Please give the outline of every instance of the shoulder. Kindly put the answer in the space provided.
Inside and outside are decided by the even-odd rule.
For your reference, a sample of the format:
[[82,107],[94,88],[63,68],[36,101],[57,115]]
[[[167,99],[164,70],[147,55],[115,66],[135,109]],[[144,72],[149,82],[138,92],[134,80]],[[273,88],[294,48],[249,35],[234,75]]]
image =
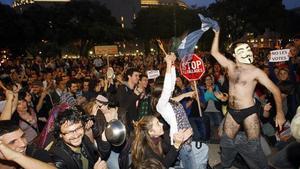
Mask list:
[[31,157],[47,163],[51,163],[52,161],[52,159],[49,153],[49,152],[46,151],[42,149],[40,149],[32,145],[30,145],[27,147],[26,154],[27,155]]

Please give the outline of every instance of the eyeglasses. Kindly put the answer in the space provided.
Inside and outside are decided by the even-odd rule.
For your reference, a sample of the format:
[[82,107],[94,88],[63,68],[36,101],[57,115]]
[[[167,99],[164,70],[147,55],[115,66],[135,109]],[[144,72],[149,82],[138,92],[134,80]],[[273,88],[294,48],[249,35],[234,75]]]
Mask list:
[[62,133],[61,131],[61,134],[67,136],[71,136],[71,135],[82,131],[83,130],[83,126],[81,124],[81,126],[73,130],[66,133]]

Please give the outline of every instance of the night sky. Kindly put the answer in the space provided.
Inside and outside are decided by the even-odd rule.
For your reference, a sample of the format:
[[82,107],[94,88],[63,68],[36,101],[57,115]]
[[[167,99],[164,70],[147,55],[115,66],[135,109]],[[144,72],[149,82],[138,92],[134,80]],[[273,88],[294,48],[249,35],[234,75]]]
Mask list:
[[[186,2],[190,5],[207,6],[211,3],[216,1],[214,0],[183,0]],[[283,0],[283,2],[285,5],[287,9],[295,8],[296,7],[300,7],[300,0]],[[7,4],[11,4],[13,0],[0,0],[1,3]]]

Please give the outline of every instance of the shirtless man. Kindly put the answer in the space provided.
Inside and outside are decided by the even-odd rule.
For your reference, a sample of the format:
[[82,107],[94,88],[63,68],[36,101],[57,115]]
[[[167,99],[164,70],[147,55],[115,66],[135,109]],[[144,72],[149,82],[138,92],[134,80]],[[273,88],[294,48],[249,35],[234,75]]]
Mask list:
[[[253,54],[250,47],[247,43],[237,43],[232,46],[233,52],[236,62],[232,62],[219,52],[219,31],[214,30],[215,34],[212,46],[211,53],[215,59],[219,62],[219,64],[228,70],[229,82],[229,97],[228,112],[225,118],[224,127],[224,133],[221,139],[220,145],[222,149],[221,160],[222,168],[229,168],[234,160],[236,154],[239,153],[243,156],[250,168],[258,169],[267,168],[267,161],[261,149],[259,140],[260,132],[260,124],[258,116],[258,109],[255,105],[254,97],[254,90],[257,83],[260,83],[272,92],[275,100],[277,113],[275,121],[277,126],[281,130],[282,126],[285,122],[285,118],[282,109],[281,93],[277,87],[267,76],[263,71],[251,64],[253,61]],[[247,137],[239,137],[238,133],[242,124]]]

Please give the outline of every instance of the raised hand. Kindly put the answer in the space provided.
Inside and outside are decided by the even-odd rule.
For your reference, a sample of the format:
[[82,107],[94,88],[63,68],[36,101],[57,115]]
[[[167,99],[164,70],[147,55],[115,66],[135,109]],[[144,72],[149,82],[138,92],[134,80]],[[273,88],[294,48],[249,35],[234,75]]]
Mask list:
[[20,153],[15,151],[10,148],[1,141],[0,142],[0,159],[9,160],[14,160],[20,156],[22,154]]
[[215,91],[214,94],[219,100],[223,101],[227,101],[228,99],[228,94],[227,93],[223,93],[219,91]]
[[99,158],[95,164],[93,168],[96,169],[108,169],[107,165],[105,161],[101,160],[101,158]]
[[190,138],[193,134],[192,128],[189,128],[184,130],[182,129],[180,130],[176,133],[174,133],[173,138],[174,142],[174,146],[177,148],[179,148],[181,144],[182,144]]
[[166,55],[164,60],[168,63],[166,64],[170,63],[174,63],[176,59],[176,57],[174,53],[170,53],[172,54],[168,54]]

